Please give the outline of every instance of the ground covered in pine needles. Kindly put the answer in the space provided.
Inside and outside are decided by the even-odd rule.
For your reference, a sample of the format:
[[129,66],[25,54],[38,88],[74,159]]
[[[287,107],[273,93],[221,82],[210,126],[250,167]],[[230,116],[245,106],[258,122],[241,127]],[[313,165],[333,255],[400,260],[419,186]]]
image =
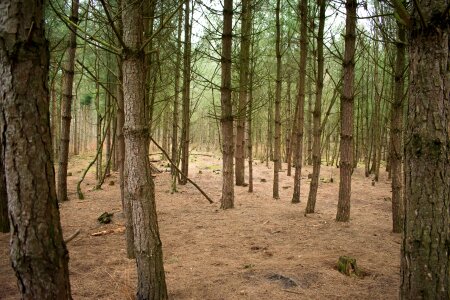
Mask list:
[[[221,181],[221,161],[219,156],[192,155],[190,177],[206,191],[215,202],[211,204],[190,184],[178,187],[178,193],[170,194],[170,172],[156,173],[156,197],[160,232],[163,244],[164,262],[170,299],[397,299],[399,280],[400,235],[391,233],[391,219],[390,184],[384,171],[379,182],[373,187],[371,178],[365,178],[362,168],[353,173],[351,220],[348,224],[334,222],[337,206],[339,169],[323,166],[315,214],[304,217],[304,211],[309,189],[308,174],[312,172],[312,167],[304,167],[301,188],[301,203],[294,205],[290,202],[293,190],[293,177],[287,177],[285,168],[280,175],[280,200],[272,200],[272,186],[273,170],[258,162],[254,169],[254,193],[247,193],[247,187],[235,187],[235,209],[224,211],[220,209]],[[74,299],[133,299],[136,282],[135,261],[126,259],[124,227],[117,172],[107,179],[101,190],[94,190],[95,176],[90,172],[82,186],[85,196],[85,200],[78,200],[75,193],[76,183],[92,157],[73,157],[70,162],[69,201],[60,205],[62,224],[65,238],[80,229],[81,233],[69,243],[71,287]],[[9,262],[9,234],[0,234],[0,299],[19,299],[15,278]],[[342,254],[355,258],[364,276],[344,276],[336,270],[336,263]],[[113,212],[112,224],[100,225],[96,219],[104,212]],[[162,161],[154,164],[161,170],[168,170]],[[103,231],[107,234],[96,236],[91,235]]]

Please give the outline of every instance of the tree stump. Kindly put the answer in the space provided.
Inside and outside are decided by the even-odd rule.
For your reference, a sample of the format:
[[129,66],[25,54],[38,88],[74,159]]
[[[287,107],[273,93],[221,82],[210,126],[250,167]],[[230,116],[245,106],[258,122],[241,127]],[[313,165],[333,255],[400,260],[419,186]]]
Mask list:
[[351,257],[345,256],[341,256],[338,261],[337,264],[337,268],[339,272],[345,275],[350,276],[358,276],[359,278],[360,272],[357,266],[356,259]]

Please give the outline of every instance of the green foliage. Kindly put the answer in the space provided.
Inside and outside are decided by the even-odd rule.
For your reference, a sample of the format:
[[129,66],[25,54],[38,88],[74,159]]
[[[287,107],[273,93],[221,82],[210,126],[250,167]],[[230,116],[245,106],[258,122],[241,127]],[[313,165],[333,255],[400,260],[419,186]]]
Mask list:
[[80,105],[85,106],[90,106],[92,102],[92,98],[93,99],[91,95],[87,94],[83,96],[80,101]]

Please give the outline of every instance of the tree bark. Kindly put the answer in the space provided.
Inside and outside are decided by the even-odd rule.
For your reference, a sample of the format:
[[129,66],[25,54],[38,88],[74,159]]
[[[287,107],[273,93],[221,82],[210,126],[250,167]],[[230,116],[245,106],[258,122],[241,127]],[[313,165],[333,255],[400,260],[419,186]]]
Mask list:
[[410,68],[409,99],[405,132],[405,215],[402,246],[400,299],[450,299],[449,279],[450,255],[449,249],[450,239],[449,225],[450,189],[450,142],[449,137],[450,107],[449,28],[450,21],[448,0],[417,0],[413,4],[409,34],[409,64]]
[[325,20],[326,4],[325,0],[318,0],[319,10],[319,22],[317,38],[317,83],[316,96],[313,114],[313,142],[312,151],[313,171],[311,179],[307,205],[305,213],[314,213],[320,174],[321,160],[321,149],[320,145],[321,141],[321,116],[322,96],[324,76],[324,65],[323,42]]
[[185,0],[185,13],[184,36],[183,71],[183,81],[182,104],[182,114],[181,151],[181,172],[187,176],[185,177],[181,175],[179,183],[183,185],[187,183],[186,177],[188,176],[189,162],[190,127],[190,99],[191,67],[191,37],[190,14],[190,0]]
[[282,80],[281,76],[282,70],[282,65],[281,58],[282,60],[280,41],[281,37],[280,22],[280,0],[277,0],[276,5],[276,72],[276,80],[275,103],[275,124],[274,147],[274,167],[273,190],[273,199],[279,199],[279,175],[281,163],[281,96]]
[[62,112],[60,140],[59,162],[58,175],[58,187],[57,194],[59,202],[68,200],[67,193],[67,173],[69,150],[70,132],[71,114],[71,110],[73,95],[72,93],[74,77],[74,65],[76,49],[76,35],[78,19],[78,14],[79,0],[72,0],[71,14],[70,19],[73,24],[70,27],[70,36],[67,51],[67,59],[64,70],[62,106],[61,110]]
[[336,221],[345,222],[349,221],[350,215],[351,180],[353,168],[353,114],[354,92],[354,80],[356,32],[356,16],[357,0],[346,0],[346,23],[345,46],[343,64],[343,84],[341,98],[341,115],[340,156],[340,172],[339,195],[337,214]]
[[298,110],[296,131],[295,136],[296,140],[295,151],[295,165],[294,186],[294,190],[292,199],[292,203],[300,203],[300,192],[301,180],[302,160],[303,144],[304,122],[304,113],[305,91],[306,68],[308,44],[307,43],[307,27],[308,5],[308,0],[301,0],[299,4],[300,12],[300,53],[299,80],[298,89],[297,108]]
[[406,41],[406,31],[403,25],[398,22],[398,31],[397,36],[398,40],[396,44],[396,56],[394,97],[392,104],[390,144],[390,157],[392,180],[391,184],[392,192],[392,207],[393,229],[393,233],[400,233],[402,229],[403,208],[404,209],[402,194],[402,170],[403,148],[402,146],[403,114],[404,85]]
[[26,1],[10,0],[0,2],[0,95],[2,150],[4,154],[4,163],[9,212],[11,224],[11,235],[10,250],[12,265],[15,272],[22,299],[71,299],[68,265],[68,253],[63,239],[56,193],[49,114],[49,103],[47,82],[49,66],[49,54],[44,32],[44,1]]
[[222,209],[234,208],[234,188],[233,179],[234,175],[233,160],[234,154],[233,131],[233,115],[232,108],[231,89],[232,37],[233,0],[224,0],[223,17],[222,51],[221,66],[221,105],[222,109],[221,116],[222,138],[223,158],[223,170],[222,168],[223,180],[221,206]]
[[154,183],[150,175],[148,155],[149,131],[146,123],[145,96],[145,53],[143,47],[143,18],[141,6],[135,0],[122,1],[123,40],[125,44],[124,57],[122,62],[125,121],[124,127],[125,147],[125,167],[128,172],[125,185],[125,201],[130,203],[132,215],[134,238],[134,245],[136,258],[138,279],[137,299],[167,299],[167,291],[163,263],[162,245],[159,234],[156,211]]
[[250,50],[251,20],[251,10],[252,0],[242,0],[241,25],[241,47],[239,61],[240,68],[239,73],[239,99],[237,119],[235,161],[235,177],[237,186],[243,186],[245,182],[245,123],[247,108],[248,87]]
[[[182,53],[178,50],[176,55],[175,78],[175,91],[173,106],[172,132],[171,151],[171,160],[176,164],[178,164],[178,156],[179,158],[178,149],[178,130],[179,108],[180,82],[181,55]],[[183,14],[181,10],[179,11],[178,20],[177,47],[180,51],[182,46],[181,38],[182,34],[182,20]],[[172,185],[172,192],[174,192],[178,189],[176,187],[177,181],[178,173],[175,167],[171,165]]]

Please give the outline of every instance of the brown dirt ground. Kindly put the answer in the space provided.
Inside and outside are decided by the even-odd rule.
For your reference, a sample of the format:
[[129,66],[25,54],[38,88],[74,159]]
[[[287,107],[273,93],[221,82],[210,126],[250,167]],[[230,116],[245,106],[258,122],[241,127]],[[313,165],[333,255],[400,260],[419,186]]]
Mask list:
[[[280,175],[280,200],[272,200],[272,184],[273,170],[260,163],[255,166],[254,194],[248,193],[246,187],[235,187],[235,209],[224,211],[218,208],[221,191],[221,175],[212,171],[221,168],[221,160],[216,157],[193,155],[190,172],[192,178],[216,201],[211,206],[192,185],[179,186],[179,193],[170,194],[169,172],[158,174],[155,180],[158,216],[164,254],[166,277],[170,299],[398,299],[400,236],[391,232],[390,203],[390,185],[384,172],[376,186],[371,186],[371,179],[364,178],[363,170],[357,169],[353,176],[351,222],[342,224],[334,221],[337,206],[339,169],[322,166],[322,177],[328,180],[333,172],[334,183],[320,183],[316,214],[305,217],[303,213],[309,188],[308,174],[312,167],[303,167],[302,201],[298,206],[290,203],[293,187],[293,177],[287,177],[285,169]],[[74,299],[129,299],[133,297],[136,282],[135,261],[126,259],[124,232],[95,237],[90,234],[103,230],[123,227],[117,172],[107,179],[102,190],[92,190],[95,175],[90,172],[83,186],[86,200],[76,200],[75,184],[91,157],[72,157],[69,170],[74,174],[69,179],[70,201],[60,204],[62,225],[66,238],[80,228],[82,233],[69,243],[71,287]],[[0,299],[19,299],[16,282],[9,260],[9,234],[0,234]],[[352,255],[367,276],[361,278],[343,276],[334,267],[340,255]],[[115,212],[112,225],[99,225],[96,219],[104,211]],[[289,287],[279,280],[268,280],[273,273],[289,277],[298,284],[294,287]],[[116,185],[109,185],[112,180]]]

